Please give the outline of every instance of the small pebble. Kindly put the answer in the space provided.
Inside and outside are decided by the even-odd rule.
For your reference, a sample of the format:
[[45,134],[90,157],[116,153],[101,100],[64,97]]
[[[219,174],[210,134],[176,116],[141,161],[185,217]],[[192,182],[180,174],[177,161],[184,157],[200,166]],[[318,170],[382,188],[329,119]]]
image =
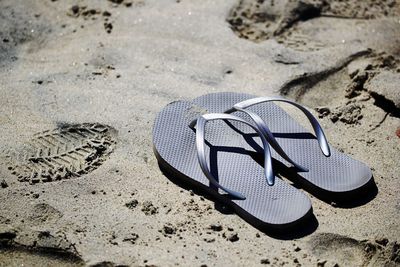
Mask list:
[[229,241],[234,242],[238,241],[239,239],[238,234],[236,233],[232,233],[234,234],[230,234],[227,238]]
[[380,245],[385,246],[388,244],[389,240],[386,238],[379,238],[374,241]]
[[261,259],[260,263],[263,264],[270,264],[270,261],[267,259]]
[[8,186],[7,182],[3,179],[0,183],[1,188],[7,188]]
[[71,12],[72,10],[73,14],[77,14],[78,13],[80,9],[78,5],[75,5],[71,7]]
[[211,224],[209,228],[210,229],[214,231],[218,231],[216,232],[222,231],[223,228],[222,225],[218,224]]

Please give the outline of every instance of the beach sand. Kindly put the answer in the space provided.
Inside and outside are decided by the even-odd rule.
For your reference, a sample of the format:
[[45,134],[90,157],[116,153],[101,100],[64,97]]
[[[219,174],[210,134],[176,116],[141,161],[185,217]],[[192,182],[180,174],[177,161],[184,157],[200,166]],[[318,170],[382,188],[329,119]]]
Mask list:
[[[40,0],[36,1],[2,0],[0,4],[0,218],[0,266],[264,266],[399,266],[400,260],[400,1],[344,1],[152,0]],[[152,126],[157,113],[169,102],[190,99],[208,93],[225,91],[250,93],[257,95],[282,95],[306,105],[318,117],[332,146],[366,163],[372,169],[378,193],[346,206],[323,202],[310,194],[316,221],[312,229],[299,229],[299,233],[288,233],[289,238],[275,238],[259,230],[211,199],[176,183],[161,173],[152,149]],[[46,155],[59,155],[57,166],[49,165],[42,159]]]

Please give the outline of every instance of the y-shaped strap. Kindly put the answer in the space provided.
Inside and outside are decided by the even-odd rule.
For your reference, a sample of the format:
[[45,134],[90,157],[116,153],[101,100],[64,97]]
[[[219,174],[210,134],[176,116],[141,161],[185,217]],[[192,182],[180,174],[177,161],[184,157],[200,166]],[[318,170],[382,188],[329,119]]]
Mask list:
[[266,137],[273,148],[285,159],[299,169],[305,171],[309,171],[303,167],[291,160],[283,150],[261,117],[254,113],[245,109],[251,106],[265,102],[278,101],[287,103],[292,105],[299,109],[306,115],[312,126],[316,135],[321,150],[324,155],[328,157],[330,156],[330,149],[326,138],[321,126],[313,115],[304,107],[295,102],[283,98],[275,97],[257,97],[259,98],[254,98],[243,101],[236,104],[225,112],[229,114],[233,112],[238,111],[244,112],[250,116],[260,130]]
[[240,122],[250,126],[252,128],[258,133],[262,141],[264,150],[264,173],[266,177],[267,184],[271,186],[274,184],[275,178],[272,168],[272,162],[270,149],[267,140],[260,130],[256,127],[244,120],[240,118],[233,115],[225,114],[211,113],[200,116],[197,120],[196,127],[196,142],[198,159],[201,169],[212,185],[217,187],[236,198],[243,200],[247,198],[242,194],[238,192],[229,189],[219,184],[217,180],[211,173],[208,166],[206,157],[205,152],[205,126],[208,121],[217,120],[231,120]]

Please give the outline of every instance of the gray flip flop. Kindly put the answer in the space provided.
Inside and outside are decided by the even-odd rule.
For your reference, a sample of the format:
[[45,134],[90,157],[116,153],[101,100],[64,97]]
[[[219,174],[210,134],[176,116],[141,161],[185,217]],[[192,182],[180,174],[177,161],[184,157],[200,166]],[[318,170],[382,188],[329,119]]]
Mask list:
[[[312,214],[310,199],[302,192],[280,179],[275,179],[273,186],[268,185],[273,179],[270,152],[267,141],[258,129],[247,122],[233,115],[221,114],[209,114],[203,115],[204,112],[191,102],[179,101],[167,105],[157,116],[153,130],[153,136],[154,152],[163,171],[190,184],[196,188],[204,191],[226,205],[232,207],[235,212],[247,221],[257,227],[265,228],[281,229],[296,225]],[[252,155],[256,155],[260,152],[264,154],[264,168],[253,159]],[[196,125],[190,125],[192,119],[196,119]],[[257,141],[249,144],[247,139],[255,140]]]
[[[265,136],[272,147],[272,157],[287,167],[292,167],[296,172],[288,172],[292,175],[296,174],[295,182],[301,183],[303,187],[324,200],[335,201],[347,201],[373,182],[371,170],[365,164],[346,155],[329,146],[322,129],[317,121],[309,111],[299,104],[283,98],[257,97],[249,94],[229,93],[215,93],[202,96],[194,99],[193,103],[209,112],[229,113],[242,118],[256,125]],[[276,101],[285,102],[296,107],[307,116],[314,130],[315,136],[310,133],[282,109],[272,102]],[[274,163],[274,168],[278,165]]]

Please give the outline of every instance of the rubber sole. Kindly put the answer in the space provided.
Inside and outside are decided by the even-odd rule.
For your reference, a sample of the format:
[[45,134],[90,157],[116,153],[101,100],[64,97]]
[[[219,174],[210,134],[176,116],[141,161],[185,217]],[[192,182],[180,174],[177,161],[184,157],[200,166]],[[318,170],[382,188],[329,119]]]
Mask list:
[[153,146],[160,165],[166,173],[170,173],[172,177],[181,176],[180,180],[193,181],[193,187],[201,187],[229,206],[233,206],[234,210],[253,225],[263,228],[286,228],[291,224],[300,220],[311,211],[311,203],[308,197],[302,192],[281,179],[276,179],[274,186],[268,186],[264,168],[254,161],[255,148],[249,144],[249,138],[260,138],[254,135],[255,131],[249,126],[241,122],[237,123],[248,127],[238,132],[235,122],[230,123],[220,120],[210,122],[207,126],[205,133],[206,144],[205,149],[206,161],[211,173],[220,184],[233,191],[241,193],[245,198],[235,199],[218,193],[215,189],[210,187],[210,182],[201,169],[198,159],[196,140],[197,133],[190,125],[191,118],[201,115],[202,111],[193,106],[193,102],[183,101],[177,101],[166,106],[158,115],[155,121],[153,131]]
[[[275,137],[286,153],[297,163],[309,169],[309,172],[296,172],[287,170],[292,170],[291,165],[276,152],[272,151],[272,155],[276,162],[280,162],[279,166],[274,166],[274,169],[280,169],[284,171],[286,166],[286,177],[297,184],[301,184],[302,188],[321,199],[327,202],[359,202],[356,198],[365,193],[365,200],[371,199],[376,192],[376,184],[374,190],[372,173],[368,167],[363,163],[348,156],[338,151],[331,146],[331,157],[325,157],[322,153],[314,135],[310,133],[280,107],[271,102],[267,102],[254,105],[248,108],[251,112],[258,114],[272,131]],[[197,106],[210,112],[223,112],[230,109],[236,103],[257,97],[253,95],[225,92],[227,93],[214,93],[201,96],[192,101]],[[233,115],[240,117],[252,121],[247,115],[241,112],[234,112]],[[368,189],[368,194],[363,192]],[[348,203],[344,205],[353,205]]]
[[161,171],[169,180],[176,184],[189,190],[193,190],[198,194],[203,196],[210,200],[227,207],[244,220],[251,225],[269,236],[278,239],[287,240],[304,237],[314,232],[318,227],[318,222],[314,214],[312,208],[301,218],[299,220],[285,224],[270,224],[259,220],[232,202],[228,195],[220,195],[217,190],[206,186],[181,173],[166,162],[159,154],[153,145],[153,150],[159,165]]

